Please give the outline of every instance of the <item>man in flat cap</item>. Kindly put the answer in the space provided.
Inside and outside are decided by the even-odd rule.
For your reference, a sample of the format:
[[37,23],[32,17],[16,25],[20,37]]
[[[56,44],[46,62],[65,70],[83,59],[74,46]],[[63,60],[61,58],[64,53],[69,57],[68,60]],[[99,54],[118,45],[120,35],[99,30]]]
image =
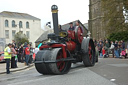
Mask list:
[[73,31],[75,29],[72,22],[70,22],[69,25],[70,25],[69,30]]

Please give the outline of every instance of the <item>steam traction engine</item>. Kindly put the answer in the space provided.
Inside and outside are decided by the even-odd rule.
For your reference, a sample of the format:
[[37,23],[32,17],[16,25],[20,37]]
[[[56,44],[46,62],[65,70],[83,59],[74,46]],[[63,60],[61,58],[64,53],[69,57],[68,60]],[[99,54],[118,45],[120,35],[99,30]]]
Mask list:
[[63,74],[67,73],[70,69],[71,67],[71,63],[74,62],[83,62],[85,66],[93,66],[95,63],[95,49],[94,44],[92,39],[84,37],[83,34],[81,27],[77,26],[76,27],[74,31],[62,31],[58,29],[58,7],[55,5],[54,5],[51,7],[52,11],[53,21],[54,29],[54,33],[48,34],[48,39],[50,39],[50,43],[49,41],[47,44],[40,47],[40,51],[37,53],[35,61],[35,66],[37,71],[42,74]]

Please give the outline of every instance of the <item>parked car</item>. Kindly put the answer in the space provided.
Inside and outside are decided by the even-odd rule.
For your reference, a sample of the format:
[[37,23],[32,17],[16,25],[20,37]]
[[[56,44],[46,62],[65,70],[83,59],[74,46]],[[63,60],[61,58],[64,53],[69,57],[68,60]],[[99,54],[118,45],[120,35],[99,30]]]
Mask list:
[[5,62],[4,56],[4,52],[0,52],[0,62]]

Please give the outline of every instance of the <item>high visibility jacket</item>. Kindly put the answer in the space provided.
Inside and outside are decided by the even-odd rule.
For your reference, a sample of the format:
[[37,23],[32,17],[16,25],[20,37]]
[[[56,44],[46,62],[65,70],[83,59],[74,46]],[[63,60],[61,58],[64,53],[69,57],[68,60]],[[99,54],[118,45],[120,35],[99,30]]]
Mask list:
[[11,59],[11,54],[10,54],[6,51],[11,48],[7,47],[4,49],[4,59]]

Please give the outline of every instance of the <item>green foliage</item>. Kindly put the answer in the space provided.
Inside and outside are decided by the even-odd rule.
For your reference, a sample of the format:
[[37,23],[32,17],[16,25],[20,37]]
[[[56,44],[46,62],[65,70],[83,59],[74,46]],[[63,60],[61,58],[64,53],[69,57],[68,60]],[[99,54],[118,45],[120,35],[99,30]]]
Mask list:
[[128,34],[128,31],[120,31],[122,32],[112,33],[108,36],[108,38],[109,40],[114,41],[118,40],[119,42],[121,40],[128,41],[128,36],[127,38]]
[[125,19],[126,19],[124,16],[123,12],[126,11],[127,13],[128,9],[128,0],[101,0],[101,8],[103,9],[101,9],[103,13],[103,20],[102,20],[104,24],[104,28],[103,28],[106,32],[108,35],[112,33],[123,31],[128,30],[127,23],[125,23]]
[[20,45],[25,43],[25,42],[29,43],[29,41],[25,34],[24,34],[20,32],[19,32],[15,34],[14,39],[16,43],[17,46],[21,46]]

